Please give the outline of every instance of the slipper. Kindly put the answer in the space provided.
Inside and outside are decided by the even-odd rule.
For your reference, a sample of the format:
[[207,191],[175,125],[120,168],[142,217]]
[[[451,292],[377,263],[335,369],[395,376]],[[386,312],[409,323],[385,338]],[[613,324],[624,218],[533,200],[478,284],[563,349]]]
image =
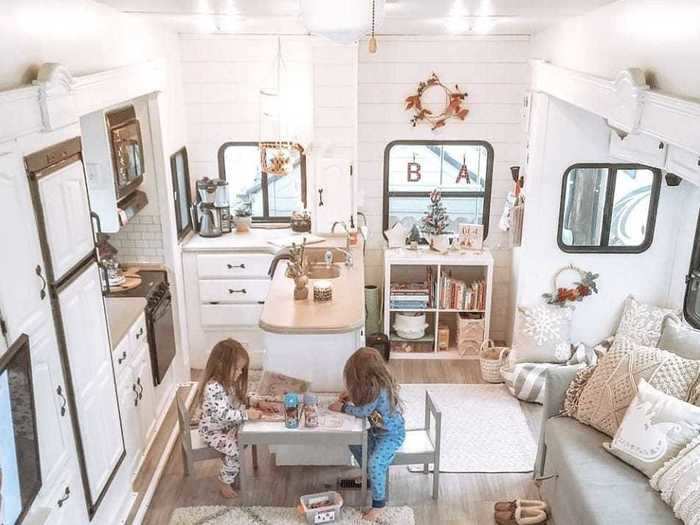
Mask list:
[[495,512],[514,512],[519,507],[538,509],[543,511],[549,514],[549,509],[546,502],[538,500],[527,500],[518,498],[517,500],[498,502],[494,505]]

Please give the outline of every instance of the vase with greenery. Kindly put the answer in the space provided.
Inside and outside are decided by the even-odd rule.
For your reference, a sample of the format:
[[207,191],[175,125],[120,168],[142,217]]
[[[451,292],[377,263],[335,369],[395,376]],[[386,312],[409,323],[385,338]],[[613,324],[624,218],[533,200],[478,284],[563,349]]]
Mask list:
[[437,251],[444,252],[449,248],[449,237],[447,234],[447,229],[449,225],[449,217],[445,206],[442,201],[442,196],[440,190],[436,188],[431,194],[429,208],[422,219],[422,230],[426,235],[429,241],[431,248]]
[[307,275],[308,271],[308,265],[305,259],[305,248],[306,240],[300,245],[293,243],[289,251],[290,256],[286,271],[286,277],[293,279],[295,284],[294,295],[294,300],[303,300],[307,299],[309,294],[308,285],[309,280]]
[[246,199],[239,200],[239,202],[234,211],[235,219],[235,224],[237,232],[242,233],[249,231],[252,223],[252,203]]

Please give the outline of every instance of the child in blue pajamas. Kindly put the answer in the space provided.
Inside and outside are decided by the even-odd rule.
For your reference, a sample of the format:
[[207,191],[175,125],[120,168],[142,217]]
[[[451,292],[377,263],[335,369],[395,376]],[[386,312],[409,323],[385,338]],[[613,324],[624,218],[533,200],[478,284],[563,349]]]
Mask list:
[[[405,425],[398,393],[398,387],[380,354],[373,348],[361,348],[350,357],[345,365],[344,376],[347,392],[342,394],[339,399],[328,408],[358,417],[367,417],[371,427],[368,433],[368,463],[367,467],[372,493],[372,508],[363,516],[365,520],[374,521],[380,516],[385,505],[386,479],[396,452],[401,446],[405,438]],[[361,446],[350,446],[351,452],[361,466]]]

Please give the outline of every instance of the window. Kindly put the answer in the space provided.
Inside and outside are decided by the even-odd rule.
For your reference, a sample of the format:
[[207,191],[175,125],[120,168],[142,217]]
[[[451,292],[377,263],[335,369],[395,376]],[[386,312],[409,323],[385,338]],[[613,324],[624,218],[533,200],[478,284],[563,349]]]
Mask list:
[[431,191],[439,187],[450,219],[450,232],[456,232],[458,223],[484,224],[484,239],[488,232],[492,172],[494,155],[492,145],[482,141],[418,141],[407,140],[390,142],[385,149],[384,162],[384,189],[383,230],[387,230],[399,222],[409,227],[420,221],[427,210]]
[[652,242],[662,175],[659,170],[645,166],[630,164],[577,164],[569,168],[564,175],[562,188],[558,234],[558,243],[561,250],[570,253],[640,253],[648,249]]
[[306,207],[306,159],[302,147],[297,145],[292,152],[292,171],[287,175],[281,176],[269,174],[261,170],[259,142],[227,142],[221,146],[218,153],[219,177],[227,180],[229,189],[229,198],[232,208],[242,201],[248,201],[252,204],[253,222],[288,222],[293,211]]
[[700,329],[700,218],[699,216],[690,268],[687,283],[687,287],[684,305],[684,316],[686,321],[696,329]]

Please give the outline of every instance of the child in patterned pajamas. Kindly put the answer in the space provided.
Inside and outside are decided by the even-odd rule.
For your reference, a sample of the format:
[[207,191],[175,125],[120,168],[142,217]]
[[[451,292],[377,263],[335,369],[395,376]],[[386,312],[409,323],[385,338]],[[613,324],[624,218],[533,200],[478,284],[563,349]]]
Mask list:
[[245,410],[244,401],[247,395],[249,356],[240,343],[231,339],[227,339],[216,344],[210,354],[200,387],[201,403],[201,414],[199,422],[199,432],[204,442],[224,455],[219,477],[221,484],[221,492],[224,497],[233,498],[236,494],[232,487],[240,470],[240,460],[238,442],[238,431],[243,422],[249,419],[260,419],[261,413],[254,409]]
[[[397,451],[401,446],[405,438],[405,423],[401,411],[401,405],[398,395],[398,387],[380,354],[373,348],[361,348],[350,357],[345,365],[344,376],[347,391],[328,408],[358,417],[367,417],[371,426],[368,436],[368,476],[371,484],[372,498],[372,508],[362,517],[369,521],[376,521],[381,515],[385,504],[386,480],[389,468]],[[351,451],[361,467],[361,446],[350,446]]]

